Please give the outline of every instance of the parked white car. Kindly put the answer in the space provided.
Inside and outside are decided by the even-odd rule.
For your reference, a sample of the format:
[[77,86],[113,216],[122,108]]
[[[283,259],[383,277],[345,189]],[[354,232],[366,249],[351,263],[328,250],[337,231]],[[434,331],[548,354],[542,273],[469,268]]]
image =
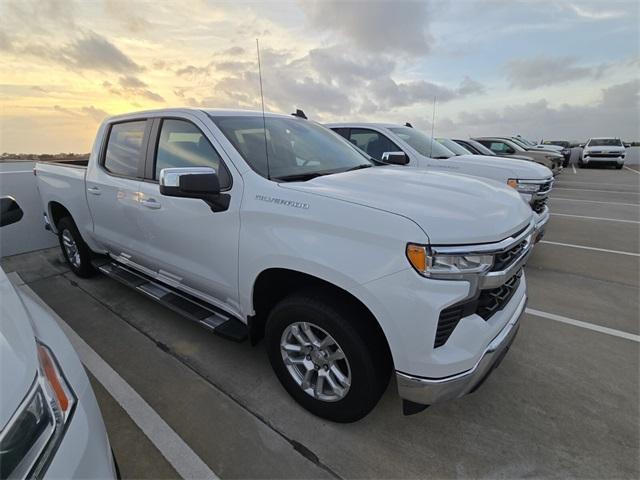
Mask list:
[[[0,268],[0,478],[112,479],[118,477],[102,417],[88,378],[76,353],[53,317],[31,297],[15,287]],[[2,226],[12,223],[22,218],[22,211],[11,197],[4,197],[0,199]]]
[[614,166],[618,169],[622,169],[625,161],[626,149],[624,144],[619,138],[611,137],[599,137],[589,139],[584,146],[581,157],[578,163],[579,167],[584,167],[590,165],[610,165]]
[[326,125],[375,159],[387,162],[392,162],[425,169],[454,172],[493,180],[508,185],[517,190],[536,214],[536,241],[541,238],[550,215],[546,203],[553,184],[553,173],[546,167],[529,161],[493,156],[485,156],[466,153],[458,154],[439,142],[432,139],[421,131],[405,125],[377,123],[331,123]]
[[376,405],[394,371],[405,413],[414,413],[428,405],[458,398],[478,386],[504,354],[516,334],[527,299],[523,267],[533,247],[535,216],[515,190],[502,183],[460,175],[394,166],[371,168],[374,164],[357,148],[314,122],[290,116],[243,111],[196,109],[163,109],[108,118],[99,128],[87,168],[38,163],[35,169],[46,220],[57,235],[72,270],[83,277],[100,270],[209,329],[230,339],[258,341],[264,335],[270,363],[283,386],[296,401],[315,414],[339,422],[356,421]]

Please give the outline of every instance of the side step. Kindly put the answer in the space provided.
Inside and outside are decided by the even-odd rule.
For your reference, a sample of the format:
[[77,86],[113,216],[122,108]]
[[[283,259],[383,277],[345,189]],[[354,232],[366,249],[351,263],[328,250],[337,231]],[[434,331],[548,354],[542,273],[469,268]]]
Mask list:
[[238,319],[209,304],[161,283],[140,272],[109,259],[98,259],[94,263],[94,267],[104,274],[142,293],[175,312],[205,327],[218,335],[234,341],[241,342],[248,338],[248,327]]

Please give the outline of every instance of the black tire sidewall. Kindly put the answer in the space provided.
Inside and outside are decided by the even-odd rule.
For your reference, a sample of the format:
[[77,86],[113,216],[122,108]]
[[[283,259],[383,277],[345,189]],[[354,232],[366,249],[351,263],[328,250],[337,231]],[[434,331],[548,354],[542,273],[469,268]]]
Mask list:
[[[74,221],[69,217],[65,217],[58,222],[57,226],[59,243],[64,257],[70,269],[77,275],[84,278],[90,277],[95,274],[95,270],[91,264],[92,254],[88,246],[84,241],[81,236]],[[80,266],[76,267],[71,263],[63,244],[63,240],[62,236],[64,231],[69,231],[78,249],[80,257]]]
[[[294,296],[280,302],[272,311],[267,322],[266,331],[266,344],[270,362],[283,387],[301,405],[315,415],[337,422],[352,422],[360,419],[370,412],[377,403],[386,385],[383,377],[387,372],[380,371],[365,338],[360,331],[351,324],[357,319],[348,318],[341,309],[304,296]],[[282,359],[280,348],[281,335],[289,324],[304,321],[315,324],[331,334],[345,354],[350,366],[352,382],[345,398],[334,402],[326,402],[315,399],[303,391],[290,375]]]

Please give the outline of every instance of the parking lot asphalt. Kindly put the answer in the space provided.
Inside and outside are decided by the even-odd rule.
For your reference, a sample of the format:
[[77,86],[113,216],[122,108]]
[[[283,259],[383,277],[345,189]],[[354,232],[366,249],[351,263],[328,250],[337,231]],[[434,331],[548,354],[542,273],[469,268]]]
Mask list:
[[[270,368],[263,346],[232,343],[213,335],[110,279],[100,276],[86,280],[75,277],[66,269],[56,248],[2,259],[4,271],[16,273],[153,408],[196,454],[221,478],[520,477],[639,478],[639,391],[640,355],[640,174],[632,169],[568,169],[557,179],[550,203],[553,214],[544,241],[537,246],[526,269],[530,300],[518,337],[502,364],[477,392],[454,402],[432,407],[420,414],[404,418],[393,381],[372,414],[355,424],[335,424],[316,418],[297,405],[280,386]],[[178,472],[105,388],[92,378],[123,478],[171,478]]]

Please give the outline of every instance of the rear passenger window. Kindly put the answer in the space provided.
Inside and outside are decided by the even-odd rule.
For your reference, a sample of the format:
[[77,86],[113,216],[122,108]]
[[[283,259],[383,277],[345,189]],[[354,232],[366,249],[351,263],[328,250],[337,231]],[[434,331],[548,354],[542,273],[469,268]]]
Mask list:
[[146,120],[140,121],[127,122],[115,124],[111,126],[105,157],[104,166],[109,172],[119,175],[131,177],[136,177],[138,173],[138,167],[143,158],[142,153],[142,148],[146,124]]
[[367,129],[354,129],[356,128],[350,130],[350,134],[349,138],[350,142],[365,152],[374,159],[381,160],[384,152],[398,152],[403,151],[385,136],[375,131]]
[[229,188],[231,183],[229,174],[219,155],[201,131],[192,123],[184,120],[166,119],[162,122],[161,131],[156,155],[155,174],[155,180],[159,178],[161,170],[165,168],[196,167],[209,167],[214,169],[218,175],[221,189]]

